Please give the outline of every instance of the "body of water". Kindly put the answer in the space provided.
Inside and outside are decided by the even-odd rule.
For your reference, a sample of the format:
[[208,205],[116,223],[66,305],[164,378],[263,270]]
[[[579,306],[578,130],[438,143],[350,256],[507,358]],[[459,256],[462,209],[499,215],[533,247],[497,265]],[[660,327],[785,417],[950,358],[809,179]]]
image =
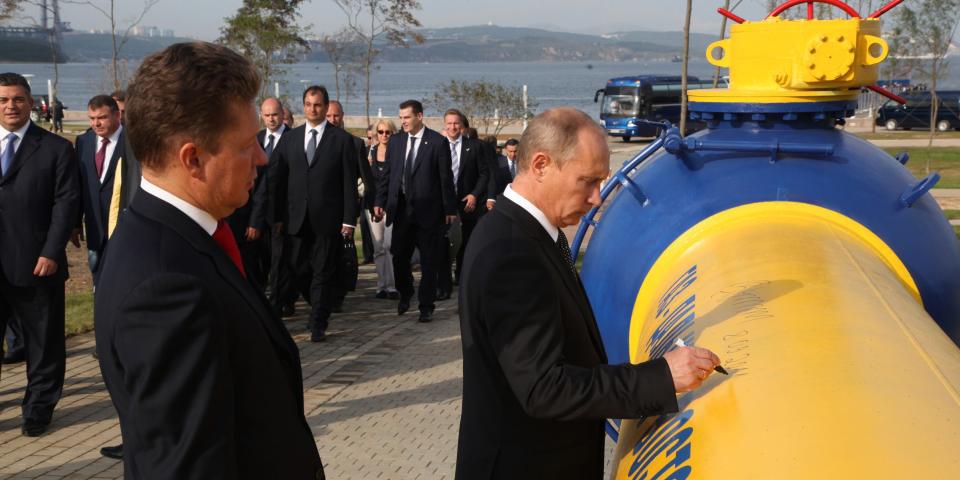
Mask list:
[[[519,89],[526,83],[530,98],[538,103],[538,111],[561,105],[573,106],[592,113],[600,108],[593,102],[594,91],[604,87],[607,79],[618,76],[649,74],[680,74],[681,63],[663,62],[567,62],[557,63],[535,62],[471,63],[383,63],[371,75],[371,115],[375,116],[380,108],[385,116],[396,116],[398,104],[407,99],[426,100],[432,98],[438,87],[451,79],[495,81]],[[91,96],[113,90],[104,64],[71,64],[59,65],[58,97],[72,110],[82,110]],[[329,63],[302,63],[287,66],[287,73],[280,85],[281,94],[290,97],[294,110],[299,112],[300,95],[306,85],[323,84],[330,90],[332,98],[336,96],[333,70]],[[47,93],[47,79],[52,79],[54,75],[52,64],[4,64],[0,63],[0,70],[34,75],[30,80],[35,94]],[[364,108],[362,77],[358,77],[357,89],[349,98],[341,91],[340,100],[344,102],[348,115],[362,115]],[[690,75],[711,78],[715,69],[705,61],[697,60],[690,63]],[[428,115],[440,113],[428,111]]]
[[[680,75],[681,63],[647,61],[642,62],[530,62],[474,63],[383,63],[372,73],[370,114],[376,116],[380,108],[386,117],[396,116],[398,104],[407,99],[425,100],[432,98],[438,87],[452,79],[494,81],[519,88],[526,83],[530,97],[538,103],[537,111],[563,105],[579,108],[595,116],[600,109],[593,101],[594,92],[604,86],[607,79],[619,76],[650,74]],[[59,66],[59,97],[71,110],[83,110],[90,97],[112,90],[112,80],[108,79],[106,64],[65,64]],[[302,63],[288,66],[284,81],[280,85],[281,94],[290,97],[293,109],[299,113],[300,95],[306,85],[321,84],[326,86],[336,98],[333,70],[329,63]],[[53,66],[48,64],[0,64],[0,70],[32,75],[33,91],[39,95],[47,92],[47,79],[53,79]],[[364,115],[362,78],[358,78],[358,86],[353,96],[347,97],[341,91],[340,100],[345,102],[347,116]],[[698,56],[689,63],[690,75],[711,79],[715,68]],[[960,62],[955,61],[949,66],[950,72],[942,83],[944,89],[960,89]],[[428,115],[441,113],[427,110]]]

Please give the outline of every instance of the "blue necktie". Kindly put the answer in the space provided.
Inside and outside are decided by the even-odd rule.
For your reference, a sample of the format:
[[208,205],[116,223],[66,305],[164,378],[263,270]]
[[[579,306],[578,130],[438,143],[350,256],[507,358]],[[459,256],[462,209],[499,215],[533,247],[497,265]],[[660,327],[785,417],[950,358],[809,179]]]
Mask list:
[[18,136],[13,133],[9,133],[5,139],[7,140],[7,145],[0,156],[0,176],[6,175],[12,163],[14,157],[16,144],[15,142],[18,140]]

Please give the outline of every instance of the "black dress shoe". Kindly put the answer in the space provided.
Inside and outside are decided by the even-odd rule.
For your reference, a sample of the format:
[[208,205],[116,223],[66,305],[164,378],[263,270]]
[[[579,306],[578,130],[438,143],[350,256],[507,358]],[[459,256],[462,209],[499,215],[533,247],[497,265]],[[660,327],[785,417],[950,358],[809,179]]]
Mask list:
[[124,445],[120,444],[115,446],[107,446],[100,449],[100,454],[104,457],[113,459],[122,460],[123,456],[123,446]]
[[380,299],[386,299],[389,297],[388,292],[384,290],[381,290],[376,293],[375,298]]
[[296,311],[295,306],[293,305],[283,305],[281,308],[281,316],[284,317],[290,317],[294,315]]
[[324,331],[314,331],[312,332],[311,333],[311,342],[317,343],[326,341],[327,337]]
[[451,298],[451,293],[447,291],[439,291],[436,297],[437,300],[447,300]]
[[410,306],[410,299],[401,297],[398,303],[397,309],[398,315],[403,315],[409,310]]
[[2,360],[2,364],[13,364],[23,362],[25,359],[25,351],[21,348],[22,349],[8,351],[4,356]]
[[43,423],[31,420],[24,420],[21,430],[23,435],[30,437],[38,437],[46,431],[49,424],[47,423]]
[[339,304],[334,306],[333,306],[331,310],[332,313],[342,313],[343,311],[343,304]]
[[433,312],[431,311],[422,311],[418,319],[418,322],[423,323],[428,323],[432,321],[433,319]]

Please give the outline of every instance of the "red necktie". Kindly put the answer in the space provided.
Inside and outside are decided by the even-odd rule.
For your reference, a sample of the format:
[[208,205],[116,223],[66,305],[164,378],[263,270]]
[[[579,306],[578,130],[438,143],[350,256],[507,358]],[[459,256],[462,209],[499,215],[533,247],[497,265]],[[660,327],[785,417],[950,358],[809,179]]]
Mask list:
[[102,141],[101,148],[97,152],[95,158],[95,163],[98,179],[102,177],[103,167],[105,160],[107,146],[111,141],[105,137]]
[[228,256],[238,269],[243,277],[246,278],[246,273],[242,261],[239,249],[234,236],[229,226],[224,220],[220,220],[214,233],[213,238],[220,247]]

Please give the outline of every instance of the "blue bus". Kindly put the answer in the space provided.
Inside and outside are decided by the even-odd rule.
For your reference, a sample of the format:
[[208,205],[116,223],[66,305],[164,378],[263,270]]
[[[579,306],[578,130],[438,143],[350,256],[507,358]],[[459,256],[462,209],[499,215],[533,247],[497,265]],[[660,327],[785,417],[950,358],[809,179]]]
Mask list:
[[[682,76],[641,75],[608,79],[606,87],[595,92],[594,103],[602,100],[600,115],[601,124],[610,136],[619,137],[625,142],[634,137],[651,137],[657,135],[658,127],[638,122],[638,120],[667,121],[677,125],[680,121]],[[702,81],[696,77],[688,77],[688,90],[714,87],[712,81]],[[704,123],[687,120],[687,132],[695,131],[705,127]]]

